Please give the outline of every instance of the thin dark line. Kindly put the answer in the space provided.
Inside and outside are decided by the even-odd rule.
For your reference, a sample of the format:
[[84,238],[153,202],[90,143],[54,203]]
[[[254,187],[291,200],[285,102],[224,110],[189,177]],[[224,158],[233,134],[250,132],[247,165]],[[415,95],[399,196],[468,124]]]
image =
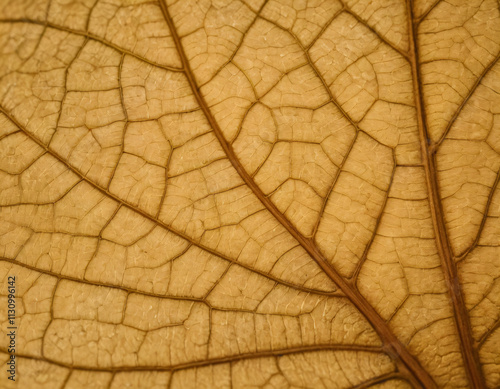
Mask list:
[[451,299],[455,322],[458,331],[465,368],[469,381],[474,388],[478,389],[485,388],[484,378],[482,374],[478,356],[473,344],[473,338],[467,311],[463,297],[455,263],[446,229],[439,193],[438,179],[436,172],[435,149],[431,143],[427,128],[427,121],[422,88],[420,81],[419,57],[417,37],[417,25],[413,21],[413,0],[407,0],[407,9],[409,22],[411,62],[413,86],[416,96],[415,100],[422,157],[424,165],[429,202],[434,230],[436,237],[436,242],[449,295]]
[[[354,352],[383,353],[381,347],[356,345],[332,344],[319,344],[321,345],[305,346],[292,348],[263,351],[251,353],[246,353],[233,356],[223,357],[190,362],[169,366],[133,366],[111,367],[107,368],[103,367],[93,367],[77,366],[55,361],[49,358],[42,358],[16,353],[17,357],[21,358],[47,362],[59,366],[71,369],[87,371],[115,372],[126,371],[175,371],[217,364],[236,362],[242,360],[263,358],[270,357],[279,357],[292,354],[322,351],[350,351]],[[7,351],[0,349],[1,353]]]
[[61,31],[64,31],[72,34],[81,36],[100,43],[106,46],[115,50],[120,53],[129,55],[156,67],[175,72],[183,72],[183,69],[165,65],[163,65],[147,59],[126,49],[121,48],[106,40],[88,32],[75,30],[49,22],[22,18],[23,19],[0,19],[0,23],[21,24],[33,24],[51,28]]
[[456,120],[462,111],[465,106],[468,102],[484,78],[497,62],[500,57],[500,52],[491,63],[485,68],[481,74],[477,79],[467,95],[458,108],[455,112],[452,118],[448,121],[448,125],[443,133],[440,138],[433,147],[437,150],[448,134]]
[[0,106],[0,111],[27,136],[33,141],[45,150],[49,154],[55,158],[84,181],[100,192],[105,196],[110,198],[119,204],[130,209],[168,231],[185,240],[195,246],[219,258],[235,264],[264,277],[296,290],[319,295],[336,296],[340,295],[337,291],[330,292],[312,289],[283,280],[274,277],[262,271],[253,268],[201,244],[195,241],[190,237],[174,229],[158,219],[133,205],[125,202],[121,199],[90,180],[79,171],[64,160],[61,156],[51,149],[49,149],[46,145],[25,129]]
[[179,54],[185,73],[194,95],[197,100],[228,158],[239,175],[265,207],[301,245],[323,270],[338,286],[348,298],[372,325],[383,341],[384,345],[384,350],[397,359],[401,360],[415,376],[427,387],[433,387],[434,383],[431,377],[422,367],[418,361],[403,345],[390,329],[388,325],[378,313],[356,289],[353,284],[342,278],[320,252],[312,239],[306,238],[300,234],[294,225],[281,213],[270,199],[264,195],[262,191],[243,167],[237,158],[231,145],[226,141],[222,132],[211,112],[197,85],[188,60],[166,5],[164,1],[160,1],[162,11],[171,33]]

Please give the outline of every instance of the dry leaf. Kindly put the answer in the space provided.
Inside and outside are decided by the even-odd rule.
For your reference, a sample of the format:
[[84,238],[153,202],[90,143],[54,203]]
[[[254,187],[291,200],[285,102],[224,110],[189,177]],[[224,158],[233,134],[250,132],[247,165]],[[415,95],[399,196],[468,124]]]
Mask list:
[[493,0],[240,0],[2,0],[0,7],[0,213],[1,331],[8,331],[8,277],[15,277],[16,383],[7,379],[9,336],[1,336],[2,388],[317,388],[500,387],[500,97],[500,4]]

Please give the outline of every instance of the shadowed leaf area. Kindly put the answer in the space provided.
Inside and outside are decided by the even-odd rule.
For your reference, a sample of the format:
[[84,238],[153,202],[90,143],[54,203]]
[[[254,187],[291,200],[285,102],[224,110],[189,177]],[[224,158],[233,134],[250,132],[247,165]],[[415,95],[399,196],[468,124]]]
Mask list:
[[500,12],[496,0],[0,0],[0,321],[3,333],[8,328],[9,277],[15,277],[16,381],[8,380],[9,336],[0,336],[0,387],[29,389],[326,388],[499,388],[500,379]]

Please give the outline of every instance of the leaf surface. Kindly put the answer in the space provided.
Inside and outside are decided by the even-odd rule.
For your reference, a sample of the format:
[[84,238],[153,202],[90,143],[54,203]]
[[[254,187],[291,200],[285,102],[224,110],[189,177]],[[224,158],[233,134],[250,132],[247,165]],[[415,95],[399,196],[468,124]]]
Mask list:
[[[44,388],[259,388],[467,388],[492,388],[500,386],[500,63],[500,17],[498,1],[352,0],[339,1],[235,0],[27,0],[12,2],[0,1],[0,235],[1,323],[7,328],[7,277],[16,276],[18,386],[1,377],[7,387]],[[7,362],[8,337],[0,339],[1,361]]]

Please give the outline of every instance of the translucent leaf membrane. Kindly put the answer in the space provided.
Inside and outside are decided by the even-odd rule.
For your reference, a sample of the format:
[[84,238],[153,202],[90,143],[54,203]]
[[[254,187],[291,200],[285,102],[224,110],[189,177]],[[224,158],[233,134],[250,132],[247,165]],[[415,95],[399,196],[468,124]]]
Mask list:
[[[340,1],[139,0],[1,1],[0,6],[0,318],[3,332],[8,326],[8,279],[16,278],[16,384],[2,370],[0,386],[8,388],[351,388],[494,388],[500,386],[500,118],[500,18],[497,1],[352,0]],[[0,359],[4,366],[9,358],[8,337],[0,338]]]

